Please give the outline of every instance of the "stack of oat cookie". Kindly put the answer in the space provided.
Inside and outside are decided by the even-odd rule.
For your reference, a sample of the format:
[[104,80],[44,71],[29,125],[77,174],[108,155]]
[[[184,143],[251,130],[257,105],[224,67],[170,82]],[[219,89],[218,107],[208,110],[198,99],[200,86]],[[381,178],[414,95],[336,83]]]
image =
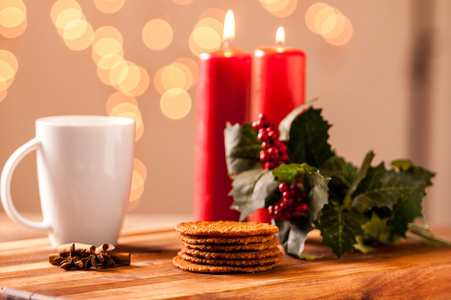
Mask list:
[[278,247],[279,240],[274,236],[278,231],[278,227],[270,224],[251,222],[218,221],[212,222],[204,221],[181,223],[175,227],[180,234],[183,245],[181,250],[173,260],[174,265],[181,269],[193,272],[212,273],[244,272],[251,273],[269,270],[279,264],[282,258],[282,253]]

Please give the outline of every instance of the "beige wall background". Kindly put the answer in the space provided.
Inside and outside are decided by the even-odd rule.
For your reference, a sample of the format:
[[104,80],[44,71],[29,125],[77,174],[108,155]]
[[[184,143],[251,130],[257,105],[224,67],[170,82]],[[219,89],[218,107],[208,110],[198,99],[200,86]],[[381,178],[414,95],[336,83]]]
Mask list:
[[[430,223],[451,225],[451,204],[449,200],[451,173],[451,100],[451,38],[450,1],[333,0],[325,2],[340,10],[352,23],[353,33],[351,40],[343,46],[333,46],[307,28],[305,14],[309,7],[317,2],[312,0],[289,0],[297,6],[292,14],[282,18],[272,15],[259,0],[238,1],[200,0],[188,1],[152,0],[126,0],[118,12],[107,14],[100,11],[93,1],[78,1],[87,20],[94,29],[107,25],[114,26],[122,33],[124,57],[143,67],[149,74],[150,84],[145,93],[136,97],[144,126],[143,136],[136,142],[136,158],[143,162],[147,170],[142,197],[132,205],[135,213],[178,214],[191,214],[192,207],[196,85],[187,90],[193,104],[185,118],[177,120],[167,118],[160,109],[161,94],[156,90],[154,79],[159,69],[181,57],[198,60],[189,47],[189,37],[200,17],[208,13],[207,9],[216,8],[225,13],[229,8],[234,11],[236,23],[236,37],[232,45],[250,52],[263,45],[272,45],[277,27],[284,26],[286,33],[286,45],[303,49],[307,55],[306,99],[321,97],[317,105],[323,107],[324,116],[333,124],[330,141],[339,154],[358,164],[371,148],[376,152],[376,162],[406,157],[438,173],[427,198],[425,212]],[[73,51],[66,46],[49,15],[54,1],[39,1],[25,0],[27,25],[24,33],[15,38],[0,37],[0,49],[7,50],[14,54],[18,61],[18,69],[4,99],[0,103],[0,165],[2,166],[15,149],[34,136],[34,122],[38,117],[66,114],[107,114],[106,105],[108,99],[116,90],[99,80],[90,48],[80,51]],[[12,194],[19,211],[40,211],[37,184],[35,158],[31,154],[19,165],[13,178]],[[166,19],[171,26],[174,34],[171,44],[165,50],[157,51],[147,48],[141,37],[142,28],[147,21],[157,17]],[[412,62],[428,66],[420,84],[412,82]],[[426,30],[432,40],[417,43]]]

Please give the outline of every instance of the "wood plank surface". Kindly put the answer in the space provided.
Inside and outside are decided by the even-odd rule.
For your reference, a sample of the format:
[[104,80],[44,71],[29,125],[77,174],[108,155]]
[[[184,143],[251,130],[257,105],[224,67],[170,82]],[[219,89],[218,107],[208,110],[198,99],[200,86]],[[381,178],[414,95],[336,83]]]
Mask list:
[[304,261],[285,255],[280,265],[274,269],[266,272],[251,274],[240,274],[216,275],[192,273],[180,270],[173,266],[172,259],[182,246],[177,233],[172,227],[156,229],[143,228],[126,230],[122,232],[117,250],[121,252],[131,252],[132,266],[100,271],[67,271],[48,264],[48,255],[55,251],[50,245],[47,238],[40,238],[0,243],[0,299],[192,299],[307,299],[311,298],[332,299],[378,299],[382,298],[401,299],[451,299],[451,248],[429,246],[411,242],[404,242],[396,247],[381,247],[377,253],[368,254],[350,253],[337,260],[328,248],[320,245],[321,239],[316,230],[310,235],[305,251],[310,254],[325,255],[322,259],[314,261]]

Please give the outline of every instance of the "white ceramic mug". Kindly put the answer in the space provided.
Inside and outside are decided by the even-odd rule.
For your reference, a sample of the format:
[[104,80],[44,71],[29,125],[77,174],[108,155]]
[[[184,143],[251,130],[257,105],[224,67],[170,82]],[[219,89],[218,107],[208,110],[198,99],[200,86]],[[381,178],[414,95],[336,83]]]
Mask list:
[[[37,119],[36,124],[36,137],[23,145],[14,152],[5,164],[1,176],[1,198],[4,209],[10,218],[27,226],[48,231],[50,240],[53,246],[74,242],[86,243],[98,246],[104,243],[116,244],[126,211],[130,192],[133,168],[135,129],[135,123],[132,119],[104,116],[57,116]],[[14,170],[21,159],[36,149],[37,161],[38,183],[43,221],[37,222],[26,219],[17,212],[12,201],[10,187]]]

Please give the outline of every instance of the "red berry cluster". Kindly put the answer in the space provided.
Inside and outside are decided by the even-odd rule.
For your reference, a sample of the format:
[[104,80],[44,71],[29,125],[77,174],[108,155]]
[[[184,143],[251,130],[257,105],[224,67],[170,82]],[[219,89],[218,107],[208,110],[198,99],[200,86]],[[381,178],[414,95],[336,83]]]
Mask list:
[[279,136],[279,132],[276,127],[267,120],[267,116],[264,114],[258,114],[258,120],[254,121],[252,124],[253,129],[257,131],[259,140],[262,144],[263,150],[260,151],[260,161],[263,163],[262,168],[271,170],[277,167],[281,164],[289,161],[287,150],[286,142],[278,140]]
[[279,186],[279,190],[282,194],[283,198],[282,198],[277,202],[275,204],[268,207],[268,211],[272,218],[276,220],[288,220],[293,219],[299,217],[308,212],[308,209],[306,201],[308,195],[303,191],[295,184],[290,186],[288,183],[281,183]]

